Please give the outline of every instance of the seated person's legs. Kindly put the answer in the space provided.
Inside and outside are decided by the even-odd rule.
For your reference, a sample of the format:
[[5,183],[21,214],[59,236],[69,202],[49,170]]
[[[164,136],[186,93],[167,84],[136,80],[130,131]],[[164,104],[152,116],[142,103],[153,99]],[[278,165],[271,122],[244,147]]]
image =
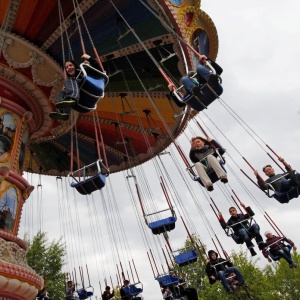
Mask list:
[[200,64],[198,64],[196,69],[198,77],[198,80],[200,84],[205,84],[207,82],[208,78],[212,73],[204,66]]
[[283,179],[280,185],[279,192],[285,192],[287,191],[295,185],[291,179],[285,179],[284,181]]
[[238,233],[238,237],[239,236],[242,238],[246,245],[248,249],[253,248],[254,246],[254,245],[251,240],[249,236],[248,235],[247,231],[244,229],[240,229]]
[[220,271],[218,272],[218,276],[220,279],[222,284],[226,291],[230,291],[231,289],[231,288],[227,280],[226,279],[226,275],[225,271]]
[[208,82],[209,85],[215,85],[219,83],[218,76],[209,71],[206,67],[200,64],[198,64],[196,71],[197,71],[199,83],[202,84]]
[[290,177],[289,181],[291,186],[295,186],[300,185],[300,173],[297,173],[297,171],[293,170],[289,172],[289,177]]
[[[49,113],[49,117],[55,120],[59,120],[66,121],[69,119],[69,115],[70,109],[66,108],[64,109],[59,109],[61,110],[56,109],[56,111]],[[62,101],[62,100],[65,94],[64,91],[60,91],[57,97],[57,103],[61,103],[59,102]]]
[[181,78],[182,82],[182,83],[187,91],[191,93],[192,93],[192,88],[197,85],[191,80],[192,79],[186,76],[185,76]]
[[227,174],[226,173],[221,166],[218,160],[215,156],[211,155],[209,155],[208,154],[207,159],[209,165],[215,172],[222,182],[226,183],[228,182],[227,178]]
[[260,228],[258,224],[254,224],[249,227],[250,239],[255,238],[256,242],[259,247],[260,251],[261,250],[267,245],[263,242],[263,239],[261,235],[260,234]]
[[56,108],[60,109],[69,107],[73,107],[78,102],[80,94],[80,92],[77,81],[74,77],[68,77],[64,82],[64,90],[62,91],[63,95],[60,95],[61,97],[57,99],[57,101]]
[[208,189],[213,190],[213,185],[208,175],[207,174],[206,169],[207,169],[202,163],[198,162],[194,164],[199,177],[204,186]]
[[297,267],[297,264],[295,264],[291,257],[290,251],[288,247],[285,247],[283,248],[279,250],[278,249],[277,255],[284,259],[288,262],[290,266],[295,267]]
[[203,101],[204,97],[204,96],[201,91],[199,86],[194,82],[193,81],[190,77],[186,76],[184,77],[182,77],[182,83],[187,91],[191,94],[192,94],[199,99],[197,100]]
[[244,280],[243,276],[240,271],[238,267],[234,266],[233,267],[229,267],[226,271],[230,273],[232,273],[232,272],[236,274],[236,280],[241,284],[245,283],[244,282]]

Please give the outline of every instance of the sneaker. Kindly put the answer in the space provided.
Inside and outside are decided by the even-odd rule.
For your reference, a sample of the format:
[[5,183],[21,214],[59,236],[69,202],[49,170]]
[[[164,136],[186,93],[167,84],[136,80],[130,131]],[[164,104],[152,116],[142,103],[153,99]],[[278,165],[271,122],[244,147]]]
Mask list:
[[213,87],[217,85],[218,83],[219,85],[219,80],[217,75],[215,74],[210,74],[207,80],[208,83],[210,87]]
[[74,99],[70,98],[66,98],[64,99],[63,100],[63,101],[56,103],[56,108],[59,109],[71,107],[72,107],[78,102]]
[[65,113],[62,113],[58,111],[53,112],[49,113],[49,117],[54,120],[68,121],[67,120],[69,119],[69,115]]
[[208,183],[205,185],[206,189],[210,192],[214,190],[213,185],[211,182],[209,183]]
[[259,250],[262,250],[268,246],[266,243],[262,242],[258,244]]
[[196,97],[201,101],[205,100],[204,99],[204,95],[201,91],[199,86],[194,86],[192,89],[192,94]]
[[249,249],[252,256],[258,255],[257,254],[254,249],[255,248],[251,248]]
[[225,184],[226,183],[228,182],[227,176],[225,175],[221,176],[220,177],[220,181]]

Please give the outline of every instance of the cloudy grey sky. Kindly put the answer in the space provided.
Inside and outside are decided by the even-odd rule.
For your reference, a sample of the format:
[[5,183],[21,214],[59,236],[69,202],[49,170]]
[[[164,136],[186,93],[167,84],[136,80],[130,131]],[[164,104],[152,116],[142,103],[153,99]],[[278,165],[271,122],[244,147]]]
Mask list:
[[[300,22],[299,18],[300,2],[295,0],[282,2],[278,0],[269,1],[263,0],[241,1],[237,0],[202,0],[201,7],[214,21],[219,34],[219,52],[217,61],[224,68],[223,79],[224,92],[222,98],[254,131],[264,142],[268,144],[294,167],[299,169],[298,151],[300,110],[299,97],[300,88],[298,70],[300,63]],[[147,257],[143,236],[140,232],[123,174],[114,174],[108,177],[115,195],[106,195],[111,191],[109,184],[104,191],[104,201],[100,192],[95,192],[90,198],[81,197],[72,190],[65,191],[65,181],[62,182],[64,192],[58,194],[55,179],[50,177],[42,177],[42,188],[37,189],[25,205],[20,232],[21,237],[26,230],[32,236],[39,227],[39,221],[42,215],[42,229],[48,232],[50,239],[65,236],[68,245],[70,264],[67,268],[88,264],[91,280],[97,295],[99,295],[99,279],[103,287],[103,278],[111,275],[115,284],[115,265],[118,253],[112,244],[116,244],[119,251],[120,259],[127,261],[127,257],[133,257],[141,280],[144,285],[144,298],[148,300],[161,299],[159,287],[153,276]],[[300,225],[297,213],[299,199],[294,199],[289,204],[283,205],[269,199],[241,174],[239,167],[252,176],[250,168],[243,161],[242,156],[246,157],[259,171],[263,165],[271,162],[265,152],[224,108],[220,103],[213,103],[201,118],[212,132],[213,136],[221,142],[228,151],[227,163],[247,186],[255,198],[249,197],[241,187],[233,174],[229,171],[230,188],[234,189],[245,204],[250,205],[257,213],[256,219],[262,228],[262,232],[270,228],[264,218],[261,210],[267,211],[284,233],[299,245],[294,228]],[[184,206],[203,241],[209,248],[213,246],[198,208],[200,205],[227,251],[239,250],[239,246],[224,235],[206,200],[205,194],[197,183],[188,182],[196,196],[197,205],[173,164],[168,157],[162,159],[170,171],[174,183],[179,187],[180,202],[176,202],[180,211],[180,203]],[[121,230],[113,236],[109,234],[109,226],[120,228],[117,222],[108,224],[107,212],[109,203],[114,204],[115,197],[123,225],[126,230],[129,247],[125,247]],[[210,195],[227,218],[230,204],[221,192],[221,187],[217,186]],[[182,224],[178,220],[175,231],[169,234],[174,249],[183,245],[186,235]],[[148,180],[153,194],[159,208],[164,208],[163,196],[153,175]],[[180,137],[179,142],[187,154],[189,148],[188,139],[196,132],[200,134],[192,122],[185,134]],[[152,174],[153,162],[142,166],[145,172]],[[151,234],[144,224],[149,241],[153,243]],[[266,262],[259,253],[261,266]],[[59,226],[70,221],[72,226]],[[36,186],[38,178],[34,177],[33,182]],[[42,206],[37,204],[42,198]],[[109,242],[114,239],[114,243]]]

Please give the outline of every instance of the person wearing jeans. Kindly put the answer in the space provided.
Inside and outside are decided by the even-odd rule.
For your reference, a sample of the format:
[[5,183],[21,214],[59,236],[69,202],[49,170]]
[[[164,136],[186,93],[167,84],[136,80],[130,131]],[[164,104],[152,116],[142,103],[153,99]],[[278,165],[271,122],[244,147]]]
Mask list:
[[228,260],[226,260],[222,258],[218,258],[218,254],[217,252],[213,250],[209,250],[208,252],[209,262],[207,263],[205,271],[209,279],[210,284],[214,284],[217,280],[220,280],[225,290],[230,293],[233,291],[229,281],[227,279],[233,272],[236,276],[236,280],[240,286],[245,284],[243,276],[238,268],[239,267],[233,266],[233,264]]
[[290,249],[285,243],[288,243],[295,251],[297,248],[293,242],[289,239],[285,237],[281,237],[273,235],[271,231],[266,231],[265,234],[267,247],[262,250],[263,255],[267,258],[269,262],[273,262],[269,255],[271,254],[271,256],[285,259],[291,268],[295,268],[298,266],[297,265],[293,260],[291,256]]

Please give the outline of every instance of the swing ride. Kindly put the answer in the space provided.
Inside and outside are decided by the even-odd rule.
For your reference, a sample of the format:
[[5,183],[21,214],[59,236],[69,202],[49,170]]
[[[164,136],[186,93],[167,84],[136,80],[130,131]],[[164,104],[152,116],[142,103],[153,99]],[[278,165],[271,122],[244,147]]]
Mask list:
[[[0,20],[1,25],[0,38],[0,107],[1,155],[0,182],[3,195],[0,201],[0,238],[7,242],[15,244],[14,252],[26,252],[27,246],[17,237],[22,206],[33,190],[33,186],[20,175],[24,172],[56,176],[58,181],[67,178],[69,185],[88,200],[89,219],[94,228],[101,228],[94,199],[98,195],[103,209],[102,214],[108,233],[111,252],[115,262],[114,278],[105,269],[104,284],[108,286],[108,275],[112,288],[116,287],[122,298],[141,300],[145,288],[131,256],[127,238],[131,233],[124,230],[114,193],[108,176],[112,173],[123,171],[128,190],[138,222],[154,278],[160,288],[180,286],[179,278],[169,275],[170,270],[180,270],[180,276],[185,279],[185,269],[206,265],[207,259],[199,232],[174,181],[171,173],[165,165],[164,160],[171,159],[179,175],[185,179],[184,168],[193,180],[183,180],[182,186],[186,188],[210,234],[215,246],[226,252],[205,215],[199,202],[191,187],[197,181],[204,186],[177,138],[187,127],[192,135],[191,122],[208,139],[208,134],[195,117],[200,111],[204,113],[214,101],[221,101],[223,90],[221,75],[223,70],[214,62],[218,51],[218,36],[213,22],[200,8],[200,1],[196,0],[192,5],[189,1],[123,0],[95,1],[79,0],[31,1],[18,3],[16,9],[10,0],[4,0]],[[80,98],[71,109],[66,110],[69,117],[64,121],[50,119],[49,114],[55,110],[56,98],[66,77],[62,67],[69,58],[78,62],[82,55],[88,53],[98,61],[99,69],[85,61],[81,63],[76,82],[80,91]],[[18,278],[20,287],[14,291],[10,282],[4,293],[0,288],[0,295],[18,299],[26,292],[24,299],[32,299],[43,283],[42,278],[26,267],[25,261],[17,271],[26,272],[25,278]],[[199,87],[201,97],[185,91],[179,79],[198,64],[205,65],[210,72],[218,77],[218,82],[207,81]],[[82,218],[77,207],[70,207],[62,201],[63,195],[69,200],[70,196],[63,189],[58,192],[61,203],[60,218],[76,219],[78,229]],[[241,205],[235,193],[221,186],[220,179],[204,158],[200,162],[208,168],[208,177],[224,194],[228,201]],[[96,290],[90,281],[88,267],[85,267],[89,283],[86,287],[82,266],[78,268],[81,286],[75,289],[79,299],[90,299]],[[284,203],[299,196],[300,186],[296,186],[283,193],[267,191],[266,195]],[[187,233],[187,245],[183,248],[178,248],[175,241],[176,233],[182,227]],[[17,202],[10,222],[7,195],[9,190],[13,190]],[[141,164],[150,161],[157,175],[149,181]],[[75,255],[72,251],[85,252],[81,236],[70,251],[74,259]],[[233,227],[226,227],[224,232],[240,244],[244,243],[234,233]],[[73,260],[67,280],[78,282]],[[273,220],[263,211],[267,221],[279,235],[284,236]],[[224,171],[225,160],[222,153],[212,149]],[[219,211],[214,201],[202,192],[215,214]],[[100,233],[93,229],[97,249],[102,241]],[[12,268],[7,271],[7,282],[17,272]],[[66,217],[65,212],[74,209],[75,213]],[[249,225],[256,221],[249,214]],[[249,291],[245,289],[247,298],[252,299]],[[201,82],[201,78],[195,74],[195,81]],[[233,169],[228,165],[229,177]],[[279,257],[270,255],[275,262]],[[176,155],[183,161],[178,163]]]

